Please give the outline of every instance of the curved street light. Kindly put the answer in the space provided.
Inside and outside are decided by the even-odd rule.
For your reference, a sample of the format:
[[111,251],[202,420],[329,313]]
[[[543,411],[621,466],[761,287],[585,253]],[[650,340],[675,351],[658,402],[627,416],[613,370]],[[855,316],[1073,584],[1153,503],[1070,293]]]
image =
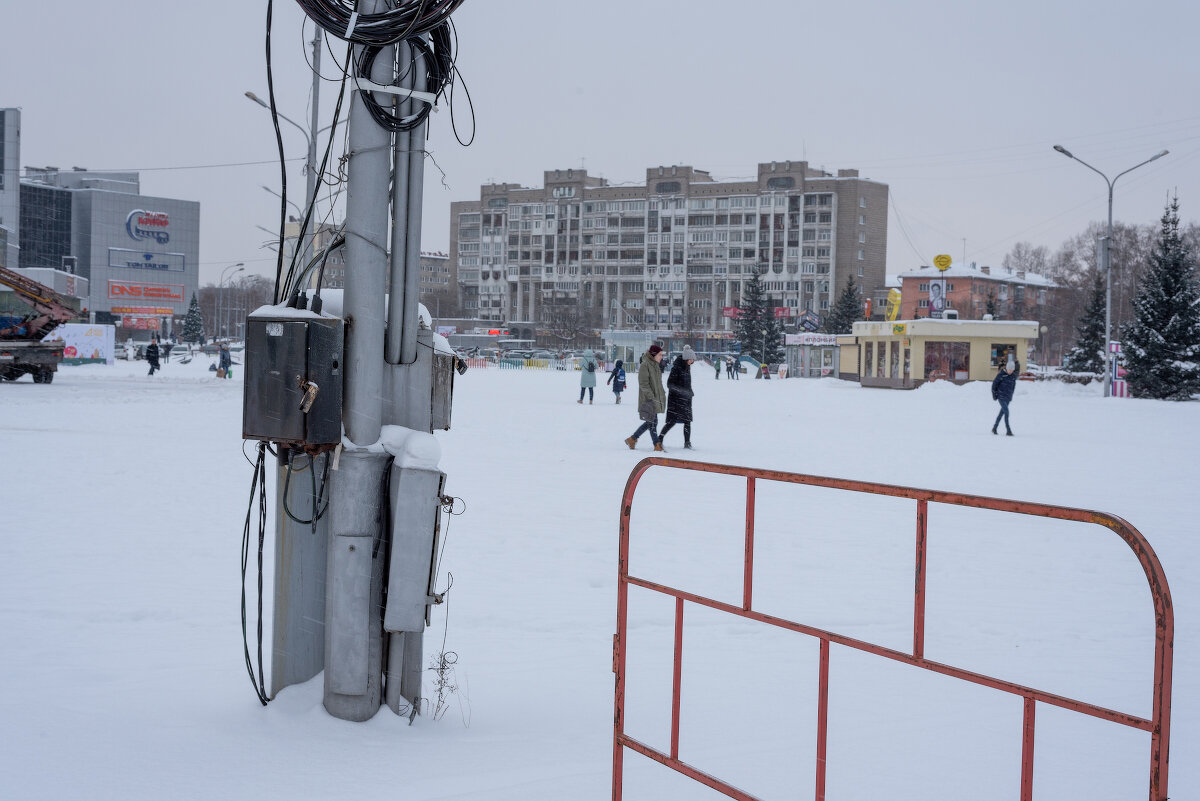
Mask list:
[[230,265],[223,270],[220,281],[218,285],[217,328],[218,335],[224,335],[226,326],[225,316],[225,287],[227,274],[230,278],[238,273],[244,271],[244,263],[240,262],[235,264]]
[[[1065,156],[1079,162],[1103,178],[1108,188],[1108,205],[1107,228],[1104,246],[1101,251],[1103,264],[1101,268],[1105,274],[1106,294],[1104,343],[1106,361],[1110,358],[1107,352],[1111,335],[1111,260],[1113,191],[1116,181],[1125,174],[1167,155],[1169,151],[1165,149],[1150,158],[1123,171],[1110,180],[1104,173],[1076,156],[1064,147],[1057,144],[1052,148]],[[1104,397],[1111,397],[1112,370],[1106,366],[1104,384]]]

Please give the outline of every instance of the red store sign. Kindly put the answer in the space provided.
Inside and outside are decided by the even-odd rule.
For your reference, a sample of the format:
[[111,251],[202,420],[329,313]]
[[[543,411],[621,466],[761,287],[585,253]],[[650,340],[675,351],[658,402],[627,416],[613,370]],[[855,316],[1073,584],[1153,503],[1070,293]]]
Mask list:
[[134,282],[110,280],[108,287],[108,299],[138,299],[176,301],[182,302],[184,295],[184,285],[176,284],[163,284]]

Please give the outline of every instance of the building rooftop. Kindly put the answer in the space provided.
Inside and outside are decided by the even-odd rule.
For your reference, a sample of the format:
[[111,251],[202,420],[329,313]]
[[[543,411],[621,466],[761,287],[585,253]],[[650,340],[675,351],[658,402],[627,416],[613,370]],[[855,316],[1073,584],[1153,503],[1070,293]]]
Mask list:
[[999,281],[1051,288],[1059,286],[1052,280],[1040,274],[1002,268],[993,269],[987,266],[979,266],[975,263],[953,262],[949,268],[943,272],[932,266],[923,266],[919,269],[899,274],[898,278],[966,278]]

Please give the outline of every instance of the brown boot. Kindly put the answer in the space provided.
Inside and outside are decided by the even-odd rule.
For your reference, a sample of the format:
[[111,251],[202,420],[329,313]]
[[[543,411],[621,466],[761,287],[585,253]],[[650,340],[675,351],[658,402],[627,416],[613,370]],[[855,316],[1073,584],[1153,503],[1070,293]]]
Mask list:
[[627,437],[624,441],[628,446],[631,450],[636,449],[636,441],[633,437]]
[[659,442],[654,444],[654,451],[659,452],[665,452],[661,442]]

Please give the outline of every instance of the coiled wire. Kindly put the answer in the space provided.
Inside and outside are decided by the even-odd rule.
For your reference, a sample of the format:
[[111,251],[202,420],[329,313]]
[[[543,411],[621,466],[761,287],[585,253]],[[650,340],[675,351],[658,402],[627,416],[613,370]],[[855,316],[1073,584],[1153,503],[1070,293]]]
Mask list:
[[451,14],[462,4],[463,0],[398,0],[391,9],[377,13],[358,14],[351,29],[351,19],[355,12],[355,2],[339,0],[295,0],[304,13],[331,35],[353,43],[379,47],[428,33],[448,20]]
[[[409,37],[406,41],[413,55],[410,64],[400,64],[400,74],[411,74],[417,57],[424,59],[426,69],[425,85],[413,88],[437,96],[442,94],[454,75],[454,63],[450,22],[432,29],[428,41],[423,37]],[[390,103],[384,105],[377,101],[372,93],[364,92],[361,98],[376,123],[387,130],[394,132],[411,130],[424,123],[433,108],[432,104],[416,101],[414,113],[404,117],[399,116]],[[382,51],[382,47],[366,46],[359,51],[356,66],[357,76],[369,80],[375,60]]]

